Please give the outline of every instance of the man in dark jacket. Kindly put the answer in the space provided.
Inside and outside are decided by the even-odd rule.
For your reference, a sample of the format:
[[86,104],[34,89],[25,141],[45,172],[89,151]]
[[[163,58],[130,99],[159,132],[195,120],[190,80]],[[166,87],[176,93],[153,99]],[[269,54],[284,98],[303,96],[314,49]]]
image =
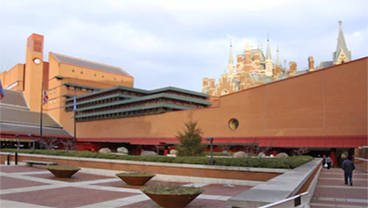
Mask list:
[[342,164],[342,168],[344,171],[344,176],[346,186],[348,183],[348,179],[349,177],[350,186],[352,186],[353,185],[352,180],[352,175],[354,168],[355,170],[355,166],[353,162],[354,161],[352,161],[347,158],[346,158]]

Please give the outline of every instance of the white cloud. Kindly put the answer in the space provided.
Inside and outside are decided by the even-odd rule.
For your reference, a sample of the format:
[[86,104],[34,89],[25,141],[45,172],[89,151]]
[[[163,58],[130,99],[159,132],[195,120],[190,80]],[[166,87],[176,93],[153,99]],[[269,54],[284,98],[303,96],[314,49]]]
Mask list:
[[368,20],[367,13],[368,1],[305,1],[241,1],[233,0],[221,1],[217,0],[185,1],[132,1],[103,0],[89,1],[85,0],[77,1],[45,0],[23,1],[1,1],[0,12],[0,23],[1,27],[0,40],[0,70],[5,64],[9,68],[19,62],[24,62],[26,38],[33,32],[45,35],[45,50],[119,66],[135,76],[138,87],[151,89],[159,85],[175,85],[194,90],[201,90],[201,77],[219,78],[228,63],[229,39],[233,40],[233,52],[235,62],[237,54],[243,53],[246,41],[250,43],[254,49],[260,44],[266,52],[266,34],[270,33],[272,57],[276,59],[276,44],[279,44],[281,60],[296,61],[300,70],[307,66],[307,56],[314,56],[316,65],[320,61],[330,60],[335,49],[338,30],[337,20],[343,20],[346,41],[355,58],[368,56],[367,26]]

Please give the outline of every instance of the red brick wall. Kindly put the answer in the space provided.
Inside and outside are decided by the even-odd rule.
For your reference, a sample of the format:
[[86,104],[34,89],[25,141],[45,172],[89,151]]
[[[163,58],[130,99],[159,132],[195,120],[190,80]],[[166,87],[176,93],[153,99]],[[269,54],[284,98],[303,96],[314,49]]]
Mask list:
[[[223,170],[201,169],[180,167],[154,166],[143,165],[135,164],[128,164],[116,163],[102,162],[88,161],[70,160],[50,158],[43,158],[28,156],[18,156],[18,161],[21,162],[25,160],[49,161],[56,162],[60,165],[66,165],[75,166],[83,168],[91,168],[111,170],[132,171],[148,172],[153,173],[159,174],[178,175],[184,176],[207,177],[211,178],[234,179],[240,180],[263,181],[267,181],[281,174],[278,173],[260,172],[234,171],[236,170]],[[0,160],[2,165],[6,160],[6,155],[0,155]],[[12,161],[14,161],[14,156],[12,156]]]
[[[303,137],[307,137],[341,136],[367,136],[367,63],[368,57],[344,64],[331,67],[324,70],[319,70],[314,72],[235,93],[220,97],[219,107],[198,110],[194,110],[194,118],[199,120],[199,124],[204,133],[204,137],[232,138],[267,137]],[[82,140],[92,138],[113,138],[117,139],[122,138],[130,140],[137,138],[145,139],[154,138],[174,138],[178,130],[182,130],[187,119],[187,111],[179,111],[158,115],[87,122],[78,122],[78,138]],[[228,123],[231,118],[237,118],[239,122],[239,128],[233,131],[228,128]],[[331,140],[327,145],[333,145],[335,140]],[[363,138],[363,143],[367,140]]]

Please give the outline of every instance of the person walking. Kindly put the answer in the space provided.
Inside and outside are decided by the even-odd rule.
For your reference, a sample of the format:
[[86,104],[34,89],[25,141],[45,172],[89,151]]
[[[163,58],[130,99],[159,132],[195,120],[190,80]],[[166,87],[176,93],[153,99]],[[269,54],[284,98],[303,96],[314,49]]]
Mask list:
[[332,163],[333,165],[333,162],[330,156],[329,155],[326,159],[327,167],[327,169],[330,169],[331,165]]
[[325,155],[323,155],[323,161],[322,159],[323,167],[324,169],[326,166],[325,167],[326,163],[326,159],[327,159]]
[[352,177],[353,171],[355,168],[354,162],[350,160],[347,158],[343,161],[342,166],[343,171],[344,169],[344,174],[345,184],[348,185],[348,180],[349,178],[350,186],[353,186]]

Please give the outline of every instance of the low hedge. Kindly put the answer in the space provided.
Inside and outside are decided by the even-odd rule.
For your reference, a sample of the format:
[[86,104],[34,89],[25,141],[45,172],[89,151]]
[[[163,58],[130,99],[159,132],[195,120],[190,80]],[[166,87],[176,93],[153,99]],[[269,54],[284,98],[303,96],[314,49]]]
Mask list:
[[[103,154],[95,152],[83,151],[50,150],[36,150],[34,151],[26,149],[22,149],[17,151],[20,153],[34,154],[49,155],[60,156],[79,157],[90,158],[113,159],[121,160],[142,161],[153,162],[174,163],[191,164],[195,164],[210,165],[210,157],[178,157],[156,156],[145,156],[125,155],[107,154]],[[314,158],[310,156],[292,156],[285,158],[213,158],[214,165],[225,166],[250,167],[271,168],[275,168],[292,169],[312,160]],[[16,152],[16,149],[3,149],[2,152]]]

